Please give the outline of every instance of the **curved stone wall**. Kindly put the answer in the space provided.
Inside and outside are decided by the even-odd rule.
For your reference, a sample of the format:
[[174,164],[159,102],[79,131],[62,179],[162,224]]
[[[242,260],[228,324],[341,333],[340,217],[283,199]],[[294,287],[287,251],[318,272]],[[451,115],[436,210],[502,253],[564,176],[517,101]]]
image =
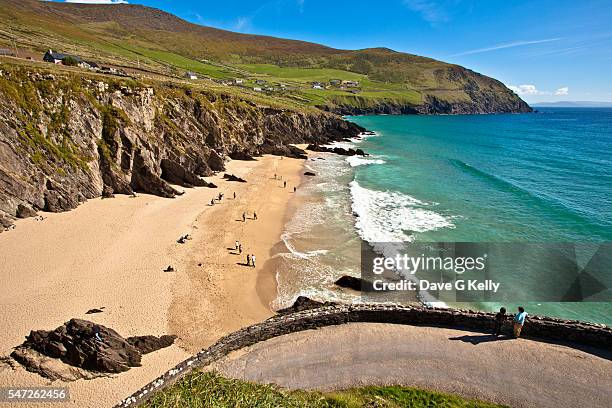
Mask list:
[[[144,402],[155,393],[177,381],[195,368],[207,366],[234,351],[278,336],[310,329],[355,322],[401,324],[468,329],[480,331],[491,331],[494,326],[494,314],[490,313],[448,309],[427,308],[418,306],[410,307],[395,305],[368,304],[358,305],[332,305],[275,316],[260,323],[247,327],[221,338],[218,342],[181,363],[115,406],[118,407],[134,407]],[[559,342],[612,350],[612,329],[606,326],[544,317],[533,316],[528,318],[523,331],[523,336],[536,340]],[[504,325],[503,331],[510,335],[512,323],[510,316]]]

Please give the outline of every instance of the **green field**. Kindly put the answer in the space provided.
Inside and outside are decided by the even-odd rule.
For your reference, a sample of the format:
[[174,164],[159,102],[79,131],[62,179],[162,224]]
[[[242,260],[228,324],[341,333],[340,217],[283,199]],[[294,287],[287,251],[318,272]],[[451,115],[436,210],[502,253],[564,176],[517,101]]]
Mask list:
[[270,385],[260,385],[238,380],[227,379],[215,373],[206,373],[196,372],[188,375],[176,384],[160,392],[141,407],[150,408],[279,408],[283,407],[296,408],[411,408],[496,408],[501,406],[480,401],[464,399],[456,396],[413,388],[395,386],[379,387],[367,387],[329,393],[298,391],[286,391]]
[[[234,87],[239,92],[252,92],[257,85],[269,96],[290,98],[294,103],[308,106],[373,108],[377,106],[399,105],[412,107],[423,105],[433,98],[447,103],[478,104],[482,110],[492,109],[512,111],[523,102],[500,82],[459,66],[423,57],[382,48],[355,50],[340,50],[312,43],[262,36],[241,34],[193,24],[167,13],[140,5],[90,5],[30,0],[0,0],[0,47],[17,48],[19,56],[40,60],[44,52],[49,49],[121,68],[134,75],[151,75],[182,79],[187,70],[219,82],[242,77],[244,84]],[[331,85],[330,80],[359,81],[357,87]],[[312,82],[321,82],[326,89],[318,90],[312,88]],[[255,80],[265,80],[265,85],[255,84]]]

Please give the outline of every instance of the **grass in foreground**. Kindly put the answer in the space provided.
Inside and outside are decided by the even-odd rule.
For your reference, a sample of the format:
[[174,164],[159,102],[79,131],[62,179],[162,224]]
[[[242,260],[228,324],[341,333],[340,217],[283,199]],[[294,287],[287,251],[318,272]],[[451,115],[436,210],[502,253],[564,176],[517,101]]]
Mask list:
[[142,407],[171,408],[219,408],[223,407],[240,408],[254,407],[261,408],[289,407],[326,408],[348,408],[367,407],[394,408],[407,407],[416,408],[427,407],[492,408],[501,406],[480,401],[464,399],[456,396],[413,388],[393,386],[381,387],[367,387],[327,393],[300,391],[286,391],[274,386],[255,384],[239,380],[227,379],[214,372],[196,372],[187,376],[178,383],[159,393]]

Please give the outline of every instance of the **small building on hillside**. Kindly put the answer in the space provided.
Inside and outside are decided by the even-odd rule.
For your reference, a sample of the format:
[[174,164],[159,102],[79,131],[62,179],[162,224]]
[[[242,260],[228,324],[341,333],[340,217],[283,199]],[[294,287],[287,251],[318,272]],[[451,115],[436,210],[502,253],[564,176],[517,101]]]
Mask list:
[[9,49],[5,48],[0,48],[0,56],[15,56],[14,52]]
[[77,57],[66,54],[55,52],[50,49],[44,54],[43,58],[43,62],[44,61],[56,64],[62,64],[65,60],[69,59],[73,59],[78,64],[81,60]]
[[342,80],[338,79],[332,79],[329,81],[330,85],[335,86],[337,86],[341,84],[342,82]]
[[260,79],[258,79],[254,82],[258,85],[264,85],[266,82],[267,81]]
[[243,80],[244,79],[236,78],[234,82],[236,85],[243,84]]
[[254,87],[253,90],[257,92],[262,92],[262,88],[260,87]]
[[71,66],[78,66],[82,68],[95,70],[99,69],[99,65],[92,61],[86,61],[81,58],[77,56],[55,52],[50,49],[43,55],[43,61],[44,61],[56,64],[61,64]]
[[342,85],[344,85],[348,87],[355,87],[359,86],[359,82],[357,81],[343,80],[342,83]]
[[197,80],[198,78],[195,72],[187,71],[184,76],[185,76],[185,78],[193,80]]
[[322,85],[318,84],[315,84],[311,87],[314,89],[324,89]]

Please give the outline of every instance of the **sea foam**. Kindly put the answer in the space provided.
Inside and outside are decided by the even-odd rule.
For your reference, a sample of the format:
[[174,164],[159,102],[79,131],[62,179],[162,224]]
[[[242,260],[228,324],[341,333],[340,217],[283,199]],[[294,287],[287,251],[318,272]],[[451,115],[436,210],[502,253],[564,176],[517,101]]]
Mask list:
[[351,181],[350,186],[353,212],[357,215],[355,224],[358,232],[363,239],[368,242],[399,242],[412,241],[411,232],[424,232],[444,228],[455,228],[450,217],[446,217],[427,208],[433,204],[422,201],[403,193],[371,190],[363,187],[356,181]]

